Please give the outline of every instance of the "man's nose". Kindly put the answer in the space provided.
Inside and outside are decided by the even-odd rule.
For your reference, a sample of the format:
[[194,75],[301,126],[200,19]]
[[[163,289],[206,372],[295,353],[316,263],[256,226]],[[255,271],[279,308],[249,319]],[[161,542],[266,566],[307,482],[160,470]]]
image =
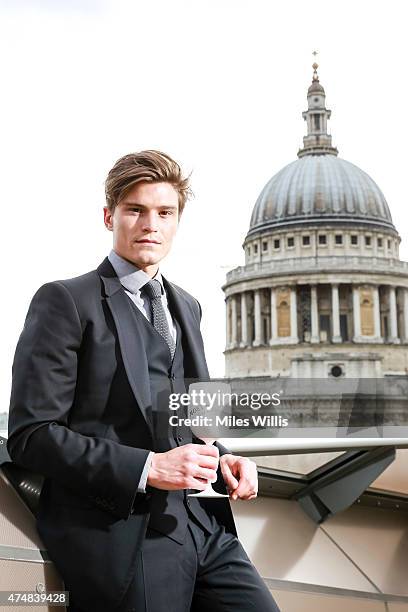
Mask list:
[[157,231],[158,229],[158,225],[157,216],[153,213],[149,213],[144,216],[144,222],[143,227],[144,231]]

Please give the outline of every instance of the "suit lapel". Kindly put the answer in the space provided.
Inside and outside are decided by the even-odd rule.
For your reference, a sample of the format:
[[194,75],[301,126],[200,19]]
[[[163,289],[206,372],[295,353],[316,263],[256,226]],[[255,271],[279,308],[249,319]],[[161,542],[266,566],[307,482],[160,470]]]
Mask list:
[[144,346],[142,335],[137,320],[133,317],[129,300],[108,258],[107,257],[97,269],[104,285],[106,302],[112,314],[117,331],[122,357],[128,379],[136,401],[152,434],[152,425],[150,417],[152,403],[150,390],[148,366],[145,351],[140,349]]
[[193,310],[192,306],[177,287],[162,277],[166,291],[170,308],[182,328],[184,351],[187,349],[190,359],[188,363],[185,359],[185,370],[190,378],[197,378],[201,380],[205,380],[209,378],[208,368],[205,359],[203,343],[199,327],[199,321],[196,314]]

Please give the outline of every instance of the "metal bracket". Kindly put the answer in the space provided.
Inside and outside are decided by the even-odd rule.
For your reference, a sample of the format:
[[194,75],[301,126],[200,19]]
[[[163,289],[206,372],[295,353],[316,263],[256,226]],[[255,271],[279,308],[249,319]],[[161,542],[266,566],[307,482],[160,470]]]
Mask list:
[[349,451],[313,472],[310,476],[308,484],[294,494],[292,498],[298,501],[302,508],[314,522],[321,523],[330,517],[347,508],[355,502],[375,479],[394,461],[396,453],[394,448],[387,448],[381,447],[369,450]]

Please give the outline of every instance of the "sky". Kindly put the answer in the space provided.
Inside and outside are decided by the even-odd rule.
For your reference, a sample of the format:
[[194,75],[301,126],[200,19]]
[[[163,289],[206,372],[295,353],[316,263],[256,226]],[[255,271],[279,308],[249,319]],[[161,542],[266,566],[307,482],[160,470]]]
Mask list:
[[76,276],[97,267],[110,250],[112,235],[103,227],[104,178],[116,159],[128,152],[153,148],[163,150],[179,161],[190,177],[195,196],[183,214],[173,250],[160,269],[166,277],[196,296],[203,308],[202,328],[211,375],[224,375],[225,309],[222,287],[227,271],[244,263],[242,247],[254,203],[265,183],[281,168],[295,159],[306,129],[301,114],[307,108],[306,93],[312,77],[313,50],[317,50],[320,82],[325,86],[327,107],[333,110],[329,128],[340,156],[367,171],[383,191],[402,239],[400,258],[408,260],[406,143],[408,139],[406,115],[408,93],[406,63],[408,47],[403,1],[317,1],[204,0],[142,1],[113,0],[0,0],[0,170],[2,213],[3,290],[0,305],[3,328],[1,350],[0,411],[8,410],[13,354],[32,295],[44,282]]

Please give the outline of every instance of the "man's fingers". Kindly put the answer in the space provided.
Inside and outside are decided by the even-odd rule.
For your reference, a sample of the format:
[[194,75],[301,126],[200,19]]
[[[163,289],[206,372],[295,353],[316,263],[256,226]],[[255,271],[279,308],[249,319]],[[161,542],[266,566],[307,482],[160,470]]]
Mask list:
[[219,457],[219,452],[218,448],[212,445],[204,444],[206,445],[195,444],[191,444],[187,446],[190,446],[196,452],[201,455],[205,455],[214,457],[218,459]]
[[250,484],[242,488],[237,488],[234,493],[240,498],[243,499],[247,499],[251,496],[253,495],[257,495],[257,490],[255,489],[254,488],[252,484]]
[[230,493],[230,498],[234,500],[240,499],[245,500],[250,500],[257,497],[257,492],[252,489],[253,488],[250,488],[246,489],[236,489]]
[[179,447],[178,450],[182,449],[183,457],[183,461],[186,463],[193,463],[198,466],[209,469],[214,469],[215,471],[218,467],[219,457],[218,450],[203,453],[201,449],[205,447],[203,445],[189,444],[184,447]]
[[258,488],[258,482],[257,473],[255,465],[251,462],[243,462],[240,466],[240,474],[239,483],[235,490],[232,491],[231,499],[235,500],[239,498],[245,500],[251,499],[256,496]]
[[211,456],[199,455],[197,458],[197,465],[201,468],[205,468],[210,469],[217,470],[218,466],[218,458],[213,457]]
[[204,479],[211,482],[216,482],[217,478],[217,474],[215,470],[207,469],[200,468],[196,470],[198,472],[193,474],[194,478]]
[[[240,501],[241,500],[245,501],[249,501],[256,498],[258,494],[254,493],[253,494],[244,496],[239,496]],[[238,499],[238,496],[231,494],[229,498],[235,501]]]
[[227,486],[228,486],[230,490],[234,491],[238,486],[238,481],[233,475],[229,466],[225,461],[221,465],[222,473]]
[[194,478],[189,483],[188,488],[191,489],[202,491],[206,489],[208,483],[207,481]]
[[248,494],[251,489],[253,489],[252,484],[250,480],[247,476],[241,476],[238,486],[235,491],[236,494],[240,497],[242,497]]

